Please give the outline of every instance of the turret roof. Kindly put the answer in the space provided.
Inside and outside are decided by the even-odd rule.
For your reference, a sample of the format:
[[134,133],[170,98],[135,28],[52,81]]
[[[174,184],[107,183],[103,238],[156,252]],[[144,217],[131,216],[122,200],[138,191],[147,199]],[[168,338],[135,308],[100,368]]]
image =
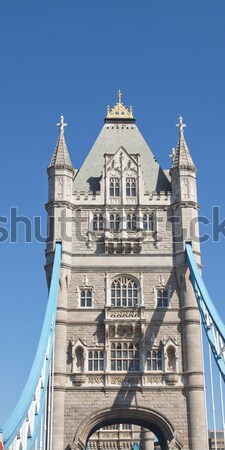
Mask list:
[[137,127],[135,123],[128,123],[124,121],[112,119],[111,122],[107,120],[102,129],[86,159],[77,174],[74,181],[74,191],[79,192],[81,191],[86,192],[91,191],[95,192],[100,190],[100,183],[103,174],[104,158],[104,154],[109,154],[114,155],[121,146],[131,155],[140,155],[140,161],[142,174],[145,188],[145,192],[171,191],[171,186],[167,172],[162,170],[146,142]]

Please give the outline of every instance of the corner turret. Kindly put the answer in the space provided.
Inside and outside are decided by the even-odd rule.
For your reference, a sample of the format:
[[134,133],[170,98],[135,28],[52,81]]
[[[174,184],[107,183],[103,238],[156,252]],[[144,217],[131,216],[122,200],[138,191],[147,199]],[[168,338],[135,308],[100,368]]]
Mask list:
[[198,213],[198,207],[196,184],[196,174],[197,170],[193,161],[184,136],[184,127],[187,127],[183,122],[182,116],[180,117],[177,126],[179,130],[178,144],[176,150],[173,150],[172,157],[172,167],[170,171],[171,179],[174,216],[174,231],[175,253],[183,252],[185,249],[185,241],[189,240],[193,241],[194,249],[199,253]]
[[[63,237],[64,232],[62,229],[62,215],[71,215],[72,190],[74,175],[75,171],[72,164],[65,139],[64,133],[64,129],[67,125],[64,121],[64,117],[60,116],[60,122],[56,124],[59,128],[59,134],[56,146],[50,163],[47,170],[48,172],[48,202],[46,205],[49,220],[48,233],[48,243],[47,248],[50,252],[54,247],[54,242],[57,240],[63,240],[63,246],[68,245]],[[72,225],[69,223],[68,227]]]

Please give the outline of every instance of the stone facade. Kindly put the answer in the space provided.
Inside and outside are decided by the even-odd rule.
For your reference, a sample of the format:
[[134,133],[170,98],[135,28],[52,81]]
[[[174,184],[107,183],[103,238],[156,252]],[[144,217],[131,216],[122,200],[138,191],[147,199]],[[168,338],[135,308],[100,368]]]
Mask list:
[[79,172],[73,168],[64,137],[64,122],[61,118],[58,142],[51,162],[48,168],[49,182],[49,198],[46,206],[48,214],[49,234],[46,251],[46,271],[48,283],[51,275],[54,246],[55,241],[62,241],[62,257],[55,344],[53,420],[53,450],[84,449],[90,436],[100,428],[114,424],[129,423],[149,429],[157,436],[162,449],[207,450],[199,314],[189,277],[185,256],[185,240],[190,238],[199,264],[200,257],[197,227],[198,207],[196,189],[196,171],[184,138],[182,120],[179,125],[179,138],[177,148],[172,158],[172,167],[169,173],[161,169],[139,131],[133,118],[125,114],[121,116],[108,113],[104,126]]

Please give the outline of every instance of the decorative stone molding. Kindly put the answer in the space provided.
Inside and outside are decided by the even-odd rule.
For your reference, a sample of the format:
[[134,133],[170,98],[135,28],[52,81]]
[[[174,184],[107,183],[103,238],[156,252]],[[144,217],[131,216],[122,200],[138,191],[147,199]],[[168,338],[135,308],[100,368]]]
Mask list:
[[144,385],[149,385],[147,384],[153,385],[157,385],[162,384],[160,385],[164,384],[163,380],[163,376],[161,375],[150,375],[152,376],[148,375],[150,376],[144,376],[143,379]]
[[112,318],[138,318],[139,320],[140,316],[140,310],[118,310],[120,311],[115,310],[111,310],[109,313],[109,317]]
[[96,385],[104,385],[104,377],[102,376],[89,376],[87,382],[89,383],[87,384]]
[[140,377],[138,376],[131,376],[125,375],[127,376],[110,376],[109,380],[111,385],[132,386],[135,386],[140,385]]

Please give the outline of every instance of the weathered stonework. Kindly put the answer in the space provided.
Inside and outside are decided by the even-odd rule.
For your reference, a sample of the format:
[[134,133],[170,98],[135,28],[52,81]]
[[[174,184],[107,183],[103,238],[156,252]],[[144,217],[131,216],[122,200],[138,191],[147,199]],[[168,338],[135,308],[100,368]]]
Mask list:
[[[49,169],[49,199],[46,206],[49,216],[55,218],[49,226],[49,237],[46,250],[46,271],[48,281],[50,276],[55,241],[62,240],[62,260],[56,329],[53,428],[53,450],[84,449],[90,435],[99,428],[116,423],[132,423],[151,430],[158,437],[162,449],[206,450],[207,446],[205,419],[199,315],[189,278],[184,249],[185,238],[192,239],[191,220],[197,218],[196,170],[191,159],[181,126],[178,144],[170,173],[162,170],[137,128],[134,118],[108,118],[97,140],[80,170],[76,171],[72,166],[64,138],[64,129],[60,129],[59,139]],[[200,263],[199,243],[195,236],[193,248]]]

